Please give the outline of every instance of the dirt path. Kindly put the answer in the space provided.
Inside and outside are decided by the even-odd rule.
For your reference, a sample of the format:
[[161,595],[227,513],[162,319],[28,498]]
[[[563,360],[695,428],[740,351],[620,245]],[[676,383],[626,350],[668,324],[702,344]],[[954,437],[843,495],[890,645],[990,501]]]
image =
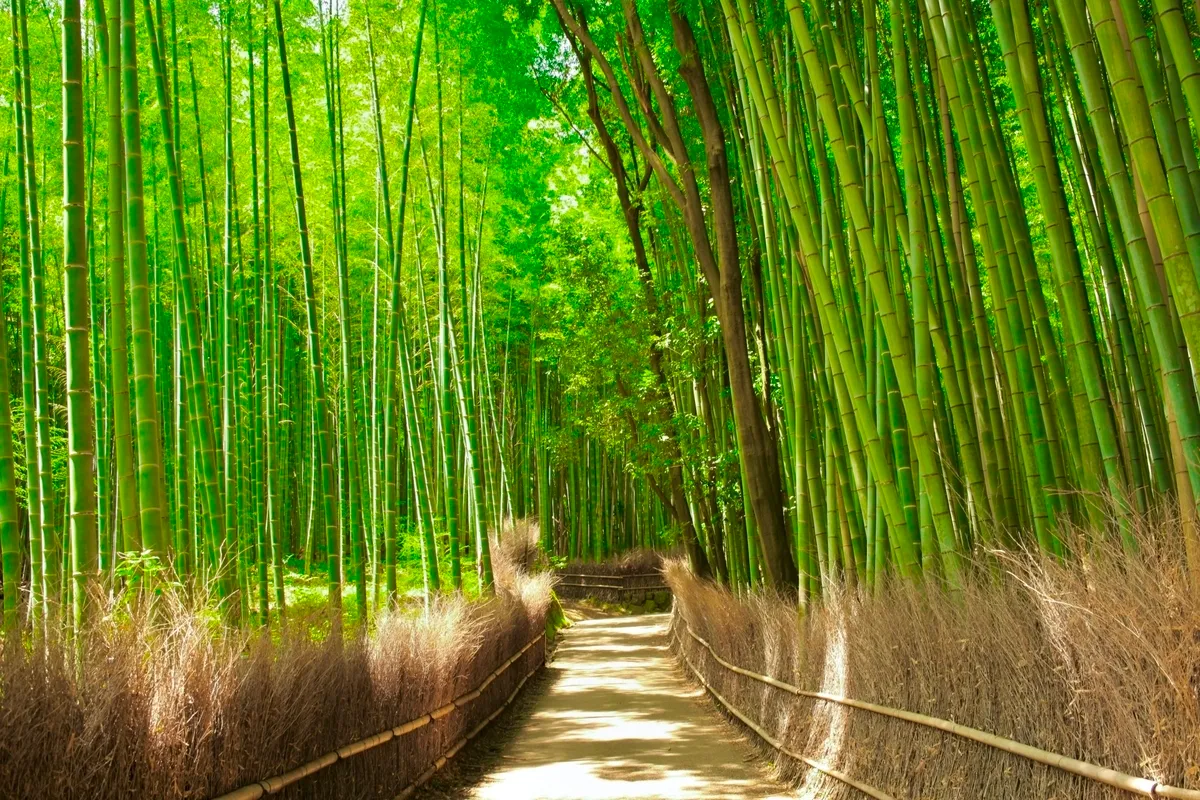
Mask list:
[[535,699],[520,727],[508,738],[485,776],[458,796],[478,800],[619,800],[642,798],[698,799],[703,798],[781,798],[788,793],[768,777],[751,748],[715,711],[699,691],[684,680],[667,648],[667,614],[583,620],[565,632],[539,698]]

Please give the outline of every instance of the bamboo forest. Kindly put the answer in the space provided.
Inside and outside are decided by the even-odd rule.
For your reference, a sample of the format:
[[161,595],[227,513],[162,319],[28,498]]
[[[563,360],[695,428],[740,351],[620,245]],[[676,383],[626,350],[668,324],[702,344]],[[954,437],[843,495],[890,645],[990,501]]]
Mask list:
[[1200,0],[529,0],[5,0],[11,62],[0,96],[0,798],[428,798],[622,800],[626,798],[1157,798],[1200,799]]

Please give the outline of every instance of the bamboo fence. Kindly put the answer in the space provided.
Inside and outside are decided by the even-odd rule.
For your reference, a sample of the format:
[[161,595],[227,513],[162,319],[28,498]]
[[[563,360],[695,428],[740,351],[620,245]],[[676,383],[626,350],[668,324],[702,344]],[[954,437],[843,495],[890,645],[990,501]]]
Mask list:
[[715,661],[727,670],[796,696],[837,704],[917,724],[987,745],[996,749],[1140,796],[1176,800],[1200,800],[1200,791],[1167,785],[1151,779],[1128,774],[1048,751],[951,721],[824,692],[805,690],[769,676],[759,674],[731,663],[722,658],[705,639],[693,632],[681,614],[675,613],[673,621],[673,638],[680,646],[680,653],[685,663],[710,693],[729,711],[775,749],[851,786],[878,800],[894,800],[891,796],[875,788],[860,783],[833,769],[787,749],[760,726],[718,694],[686,655],[686,651],[677,635],[678,625],[682,627],[688,636],[702,646]]
[[[503,663],[472,690],[425,714],[394,727],[357,741],[347,744],[284,773],[252,783],[220,796],[213,800],[256,800],[266,795],[277,794],[285,788],[336,763],[367,751],[424,727],[432,722],[443,718],[477,700],[488,687],[539,642],[544,640],[545,632],[541,631],[529,643]],[[431,764],[417,779],[398,794],[397,800],[409,797],[428,780],[512,703],[530,677],[544,665],[544,653],[507,697],[486,719],[457,741]]]

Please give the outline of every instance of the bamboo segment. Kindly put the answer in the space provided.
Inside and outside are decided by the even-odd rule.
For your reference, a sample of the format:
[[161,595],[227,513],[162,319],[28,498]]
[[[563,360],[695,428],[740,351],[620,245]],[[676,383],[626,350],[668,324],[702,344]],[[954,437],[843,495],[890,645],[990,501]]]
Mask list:
[[267,779],[261,782],[266,794],[275,793],[335,763],[340,757],[335,750],[279,776]]
[[338,748],[337,753],[339,759],[345,759],[390,741],[395,735],[393,730],[387,730],[368,738],[355,743]]
[[394,735],[398,737],[418,729],[432,721],[432,717],[429,713],[393,729]]

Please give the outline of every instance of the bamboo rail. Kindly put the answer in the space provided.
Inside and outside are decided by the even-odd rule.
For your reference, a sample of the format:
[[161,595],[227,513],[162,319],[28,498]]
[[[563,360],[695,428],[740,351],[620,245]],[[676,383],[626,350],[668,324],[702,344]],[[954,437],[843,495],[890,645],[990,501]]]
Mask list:
[[[556,585],[573,589],[587,589],[613,591],[625,595],[639,593],[670,592],[670,586],[666,584],[660,572],[609,575],[605,574],[586,574],[566,572],[558,572]],[[635,581],[657,577],[658,583],[652,584],[640,584]]]
[[465,746],[472,739],[485,729],[494,719],[508,707],[517,696],[527,681],[535,674],[543,664],[540,662],[526,674],[502,704],[498,707],[483,721],[452,746],[445,754],[441,756],[411,784],[397,795],[396,800],[407,800],[426,782]]
[[[544,639],[546,633],[542,631],[519,651],[504,662],[472,690],[459,696],[442,706],[405,723],[343,746],[284,773],[242,787],[214,798],[214,800],[257,800],[267,794],[274,794],[306,777],[326,768],[340,760],[344,760],[419,729],[433,721],[440,719],[478,699],[484,690],[536,644]],[[527,672],[511,694],[482,722],[457,742],[413,782],[400,793],[397,800],[408,797],[502,712],[512,702],[528,680],[544,663],[544,658]]]
[[558,572],[554,574],[564,577],[583,578],[637,578],[662,577],[662,572],[656,571],[657,572],[619,574],[585,573]]
[[776,739],[727,700],[710,685],[706,679],[692,663],[685,653],[682,653],[684,662],[710,694],[722,704],[726,709],[740,720],[776,750],[850,786],[876,800],[896,800],[892,796],[874,787],[856,780],[845,773],[788,749],[782,742]]
[[586,588],[607,589],[623,591],[635,591],[656,592],[669,591],[671,587],[664,585],[636,586],[626,586],[622,584],[592,583],[583,583],[563,581],[559,581],[556,585],[577,588]]
[[[946,720],[900,709],[896,709],[829,693],[805,690],[774,678],[747,670],[722,659],[708,642],[694,632],[680,614],[674,617],[683,627],[687,634],[705,648],[720,665],[731,671],[794,695],[838,704],[914,723],[978,742],[1009,753],[1141,796],[1174,800],[1200,800],[1200,791],[1167,785],[1154,780],[1131,775],[1044,750],[1010,739]],[[716,696],[716,692],[702,679],[702,683]]]

